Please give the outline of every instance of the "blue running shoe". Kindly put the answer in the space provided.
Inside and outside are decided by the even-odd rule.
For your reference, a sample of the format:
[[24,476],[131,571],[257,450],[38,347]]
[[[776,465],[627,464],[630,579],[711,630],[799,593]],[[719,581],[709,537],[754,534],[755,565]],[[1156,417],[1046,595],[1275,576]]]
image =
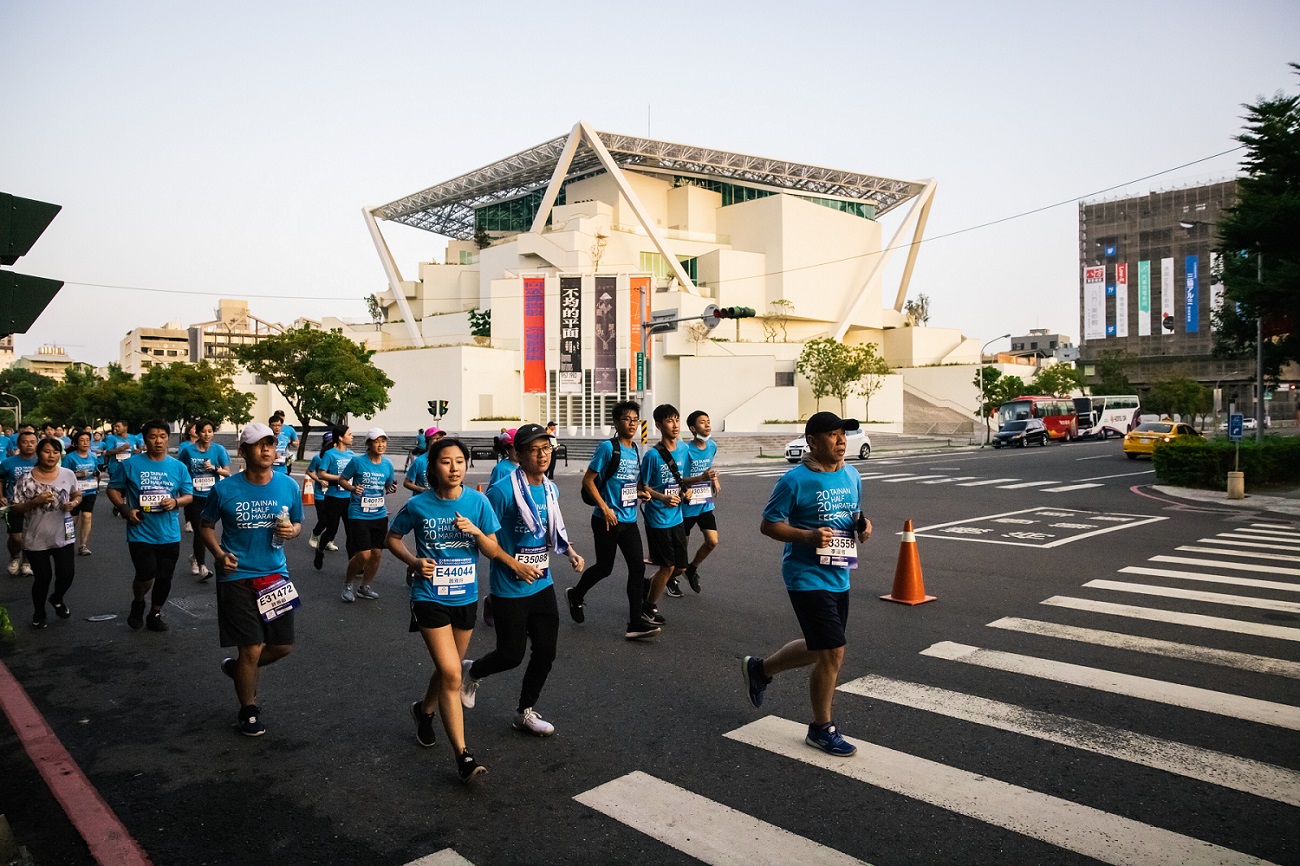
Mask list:
[[763,660],[759,657],[745,656],[742,661],[742,673],[751,705],[756,708],[761,708],[764,692],[767,686],[771,682],[771,678],[763,676],[762,671]]
[[805,739],[805,743],[836,757],[852,757],[858,749],[842,737],[838,731],[837,725],[833,721],[823,726],[813,724],[809,726],[808,733]]

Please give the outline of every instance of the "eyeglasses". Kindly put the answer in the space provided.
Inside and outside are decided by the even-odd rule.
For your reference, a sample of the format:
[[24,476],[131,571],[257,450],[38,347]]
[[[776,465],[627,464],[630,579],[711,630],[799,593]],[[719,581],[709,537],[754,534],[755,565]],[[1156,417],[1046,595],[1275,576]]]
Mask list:
[[551,445],[544,445],[543,446],[533,447],[526,450],[529,454],[540,455],[550,454],[553,449]]
[[621,423],[639,423],[640,419],[636,416],[626,416],[616,419]]

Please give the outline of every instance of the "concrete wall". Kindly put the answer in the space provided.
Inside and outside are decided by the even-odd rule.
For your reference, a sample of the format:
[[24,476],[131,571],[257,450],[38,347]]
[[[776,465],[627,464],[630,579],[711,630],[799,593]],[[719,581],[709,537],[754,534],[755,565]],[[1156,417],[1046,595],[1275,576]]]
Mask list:
[[906,327],[885,331],[883,335],[883,354],[887,362],[894,366],[915,366],[931,364],[960,363],[976,364],[979,359],[979,344],[977,340],[965,338],[958,329],[922,327]]

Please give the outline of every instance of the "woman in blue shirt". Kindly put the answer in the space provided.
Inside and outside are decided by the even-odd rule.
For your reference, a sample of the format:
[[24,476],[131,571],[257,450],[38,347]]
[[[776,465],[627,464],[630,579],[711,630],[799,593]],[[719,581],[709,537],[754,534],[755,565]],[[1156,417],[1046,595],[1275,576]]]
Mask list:
[[75,524],[75,532],[78,543],[77,555],[84,556],[92,555],[88,545],[91,532],[92,516],[96,500],[100,473],[98,457],[91,453],[91,432],[82,429],[73,435],[74,449],[63,458],[62,465],[74,473],[81,496],[80,504],[72,512]]
[[338,485],[339,477],[356,455],[350,448],[353,438],[348,426],[331,427],[332,447],[322,454],[317,474],[318,479],[329,485],[317,507],[318,523],[312,534],[318,538],[313,563],[315,570],[322,570],[324,553],[338,549],[334,542],[340,521],[346,512],[351,494]]

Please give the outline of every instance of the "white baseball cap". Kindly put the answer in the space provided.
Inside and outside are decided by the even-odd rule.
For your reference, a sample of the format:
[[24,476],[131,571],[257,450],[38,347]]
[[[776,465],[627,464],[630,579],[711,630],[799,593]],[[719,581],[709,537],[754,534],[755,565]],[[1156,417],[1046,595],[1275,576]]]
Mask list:
[[243,427],[239,436],[239,440],[240,444],[255,444],[267,438],[275,439],[276,435],[267,425],[257,422],[253,422]]
[[387,438],[387,435],[383,429],[378,427],[367,429],[366,436],[366,441],[372,441],[381,438]]

